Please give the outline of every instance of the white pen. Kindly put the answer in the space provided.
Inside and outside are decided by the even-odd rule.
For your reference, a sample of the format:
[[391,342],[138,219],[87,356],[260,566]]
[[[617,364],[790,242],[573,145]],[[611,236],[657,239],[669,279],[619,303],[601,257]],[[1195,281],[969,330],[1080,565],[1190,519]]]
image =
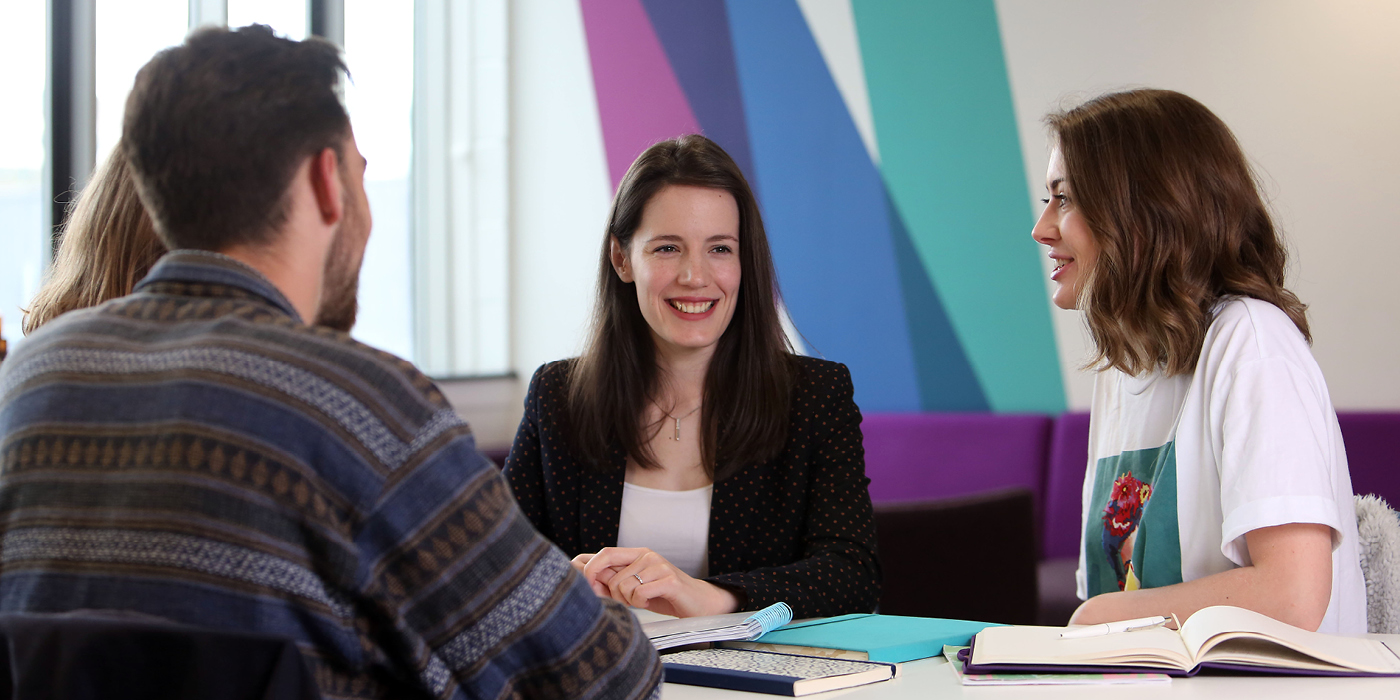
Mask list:
[[1070,639],[1085,638],[1158,627],[1164,625],[1171,618],[1160,616],[1091,625],[1066,631],[1060,634],[1060,639]]

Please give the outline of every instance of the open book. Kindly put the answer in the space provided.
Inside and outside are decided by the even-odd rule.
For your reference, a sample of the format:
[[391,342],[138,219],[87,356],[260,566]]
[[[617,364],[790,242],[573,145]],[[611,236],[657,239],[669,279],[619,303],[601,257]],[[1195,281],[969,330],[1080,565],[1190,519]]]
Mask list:
[[964,670],[969,673],[1085,672],[1159,671],[1178,676],[1194,675],[1204,667],[1299,675],[1400,676],[1400,651],[1376,639],[1338,636],[1303,630],[1252,611],[1230,606],[1215,606],[1198,611],[1176,630],[1161,627],[1082,638],[1060,639],[1061,627],[991,627],[976,634]]
[[700,643],[734,640],[752,640],[792,621],[792,609],[785,603],[779,602],[755,612],[742,612],[711,616],[671,619],[649,622],[642,625],[644,631],[658,651],[674,647]]

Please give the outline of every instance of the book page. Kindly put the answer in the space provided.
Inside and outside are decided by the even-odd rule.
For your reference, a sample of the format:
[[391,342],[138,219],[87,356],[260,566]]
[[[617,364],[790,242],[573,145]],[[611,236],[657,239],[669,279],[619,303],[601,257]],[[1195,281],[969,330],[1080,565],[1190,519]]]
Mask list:
[[773,644],[761,642],[739,641],[727,641],[718,643],[721,648],[741,649],[807,656],[865,661],[869,659],[869,653],[863,651],[795,645]]
[[[1400,659],[1378,640],[1325,634],[1301,629],[1253,611],[1230,606],[1215,606],[1198,611],[1182,625],[1181,636],[1196,662],[1222,662],[1314,670],[1353,671],[1372,673],[1400,673]],[[1241,643],[1245,639],[1261,640],[1265,643]]]
[[1062,627],[1013,626],[988,628],[979,633],[973,646],[973,664],[1138,666],[1186,670],[1193,666],[1193,660],[1177,631],[1160,627],[1077,639],[1061,639]]
[[1325,662],[1272,641],[1253,636],[1241,637],[1227,633],[1217,638],[1218,642],[1212,643],[1203,661],[1210,662],[1236,664],[1265,668],[1290,669],[1333,673],[1338,672],[1347,673],[1351,669]]
[[746,619],[753,614],[748,611],[711,616],[669,619],[646,623],[642,625],[649,638],[653,638],[686,633],[735,629],[741,629]]

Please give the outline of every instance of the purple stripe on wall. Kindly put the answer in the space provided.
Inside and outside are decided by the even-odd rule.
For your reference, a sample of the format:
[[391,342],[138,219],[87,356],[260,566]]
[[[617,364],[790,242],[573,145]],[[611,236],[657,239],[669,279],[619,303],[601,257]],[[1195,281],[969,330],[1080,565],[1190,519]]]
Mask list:
[[615,189],[634,159],[652,143],[686,133],[699,133],[700,126],[680,85],[640,0],[581,0],[581,4],[611,181]]

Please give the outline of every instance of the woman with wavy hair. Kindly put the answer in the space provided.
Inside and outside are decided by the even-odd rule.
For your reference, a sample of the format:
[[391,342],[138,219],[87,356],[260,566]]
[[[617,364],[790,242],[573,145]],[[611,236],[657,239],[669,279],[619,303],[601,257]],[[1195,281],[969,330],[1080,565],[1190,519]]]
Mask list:
[[653,145],[635,161],[618,187],[602,243],[593,326],[582,356],[543,366],[532,377],[521,424],[504,470],[520,508],[540,531],[567,553],[597,593],[637,607],[684,617],[758,609],[783,600],[799,618],[871,611],[878,600],[879,582],[872,509],[864,469],[860,418],[848,369],[837,363],[793,355],[781,327],[776,277],[756,199],[738,167],[721,148],[703,136],[691,135]]
[[1226,125],[1200,102],[1164,89],[1110,93],[1047,119],[1054,145],[1047,173],[1048,199],[1032,234],[1053,259],[1054,304],[1083,312],[1097,353],[1089,365],[1096,370],[1078,585],[1083,602],[1071,621],[1085,623],[1174,614],[1183,620],[1198,609],[1221,603],[1248,608],[1306,629],[1335,633],[1366,632],[1366,598],[1359,562],[1352,490],[1342,438],[1322,373],[1311,353],[1306,308],[1284,285],[1286,253],[1242,150]]
[[45,281],[25,312],[23,330],[27,335],[65,312],[97,305],[107,300],[128,295],[166,250],[138,196],[123,149],[119,144],[96,170],[72,207],[53,264]]

